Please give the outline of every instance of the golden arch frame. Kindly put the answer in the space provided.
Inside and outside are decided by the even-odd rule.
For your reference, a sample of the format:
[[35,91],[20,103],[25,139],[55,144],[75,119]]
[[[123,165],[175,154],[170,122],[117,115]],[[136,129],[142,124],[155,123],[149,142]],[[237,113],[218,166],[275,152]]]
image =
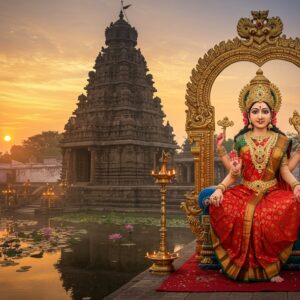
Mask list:
[[233,40],[223,41],[209,50],[203,57],[199,59],[197,65],[192,71],[190,81],[187,85],[186,104],[188,108],[186,111],[186,131],[189,139],[192,144],[191,150],[194,158],[195,170],[195,184],[194,191],[186,196],[186,201],[182,203],[182,207],[187,215],[192,231],[196,234],[198,245],[197,252],[200,253],[201,247],[203,240],[207,239],[207,234],[204,223],[199,224],[199,215],[201,212],[197,202],[197,197],[202,188],[213,184],[214,176],[214,158],[212,154],[214,150],[214,143],[215,117],[214,108],[211,104],[210,99],[211,90],[214,82],[217,77],[225,68],[234,63],[243,61],[252,62],[260,67],[265,63],[272,60],[282,60],[290,62],[299,67],[300,67],[300,42],[299,38],[286,38],[286,36],[281,34],[283,29],[283,25],[279,17],[268,18],[268,11],[251,11],[253,19],[245,18],[241,18],[237,25],[237,30],[240,37],[235,37]]

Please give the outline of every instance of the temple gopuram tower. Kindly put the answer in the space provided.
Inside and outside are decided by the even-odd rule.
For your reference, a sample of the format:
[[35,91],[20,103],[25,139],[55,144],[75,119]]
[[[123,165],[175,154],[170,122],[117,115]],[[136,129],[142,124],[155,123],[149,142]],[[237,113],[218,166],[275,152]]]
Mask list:
[[106,47],[103,47],[96,59],[94,70],[88,73],[88,83],[85,88],[86,92],[78,97],[77,107],[65,126],[64,136],[61,144],[63,155],[63,163],[62,178],[72,185],[72,189],[78,194],[75,188],[80,188],[80,193],[88,204],[99,202],[99,196],[103,201],[118,197],[133,197],[129,191],[135,188],[154,184],[150,173],[153,168],[158,168],[159,160],[163,148],[173,155],[177,145],[174,139],[173,130],[168,122],[164,125],[164,115],[160,98],[154,96],[155,89],[152,75],[148,73],[147,64],[140,50],[136,48],[138,32],[124,18],[122,10],[118,20],[105,29]]

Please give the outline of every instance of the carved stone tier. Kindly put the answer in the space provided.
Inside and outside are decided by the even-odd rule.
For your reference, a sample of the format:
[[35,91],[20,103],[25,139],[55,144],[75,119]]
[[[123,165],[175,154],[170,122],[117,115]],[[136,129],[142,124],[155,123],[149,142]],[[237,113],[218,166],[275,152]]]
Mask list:
[[[89,196],[91,189],[98,194],[98,204],[114,199],[118,204],[121,197],[134,197],[124,191],[132,186],[144,185],[153,185],[154,183],[150,173],[152,169],[159,165],[158,161],[164,148],[174,156],[177,145],[174,139],[173,130],[169,123],[164,121],[165,114],[162,109],[161,99],[152,95],[156,92],[152,76],[148,71],[147,64],[140,50],[136,48],[137,40],[137,30],[125,21],[121,12],[118,20],[110,25],[105,32],[107,47],[103,47],[96,59],[94,69],[88,73],[88,83],[85,88],[86,92],[78,97],[77,107],[65,126],[64,137],[61,144],[63,151],[63,167],[62,174],[63,178],[68,180],[74,190],[78,187],[85,186],[82,197],[94,203],[94,198]],[[107,186],[107,190],[104,194],[103,186]],[[122,192],[119,187],[125,187]],[[119,193],[115,192],[118,186]],[[77,193],[71,193],[74,197]]]

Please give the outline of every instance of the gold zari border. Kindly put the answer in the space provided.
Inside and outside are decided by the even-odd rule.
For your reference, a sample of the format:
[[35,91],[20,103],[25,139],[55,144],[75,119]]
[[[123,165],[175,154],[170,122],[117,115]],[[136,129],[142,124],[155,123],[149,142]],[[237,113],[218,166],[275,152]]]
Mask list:
[[279,274],[281,265],[286,262],[290,255],[292,251],[293,243],[281,252],[279,254],[279,259],[277,262],[269,264],[266,268],[254,268],[248,267],[250,268],[244,269],[236,265],[230,258],[226,250],[221,246],[219,238],[216,235],[212,227],[211,228],[211,234],[213,245],[217,258],[221,265],[222,269],[227,276],[232,279],[237,279],[243,281],[266,281]]
[[[242,266],[237,266],[230,258],[226,250],[222,246],[219,239],[211,226],[210,227],[212,242],[216,255],[226,275],[233,279],[237,279],[245,281],[256,281],[269,280],[273,277],[279,274],[281,265],[283,263],[287,260],[292,251],[293,243],[292,243],[278,254],[278,261],[270,264],[264,268],[251,268],[243,269]],[[261,200],[265,192],[263,189],[258,194],[254,194],[246,207],[245,214],[243,221],[242,250],[241,256],[244,262],[245,261],[248,251],[253,220],[254,213],[257,205]],[[273,171],[278,169],[283,156],[285,154],[288,143],[288,139],[286,137],[279,135],[275,146],[274,147],[264,175],[262,180],[267,181],[274,180],[275,172]],[[274,151],[275,148],[278,151]],[[277,152],[275,156],[275,152]]]

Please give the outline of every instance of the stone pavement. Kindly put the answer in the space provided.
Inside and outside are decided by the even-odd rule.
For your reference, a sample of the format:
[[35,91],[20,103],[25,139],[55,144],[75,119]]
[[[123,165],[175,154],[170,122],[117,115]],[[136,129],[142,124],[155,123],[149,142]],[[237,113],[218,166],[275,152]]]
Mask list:
[[[129,300],[138,299],[149,300],[153,299],[196,300],[268,300],[300,300],[300,292],[221,292],[189,293],[167,292],[156,292],[155,289],[159,287],[162,282],[169,276],[167,275],[159,275],[153,274],[147,270],[138,275],[129,282],[103,299],[108,300],[114,299],[117,300]],[[193,241],[182,249],[180,252],[180,256],[174,264],[176,270],[187,260],[188,260],[193,253],[195,248],[195,242]]]

